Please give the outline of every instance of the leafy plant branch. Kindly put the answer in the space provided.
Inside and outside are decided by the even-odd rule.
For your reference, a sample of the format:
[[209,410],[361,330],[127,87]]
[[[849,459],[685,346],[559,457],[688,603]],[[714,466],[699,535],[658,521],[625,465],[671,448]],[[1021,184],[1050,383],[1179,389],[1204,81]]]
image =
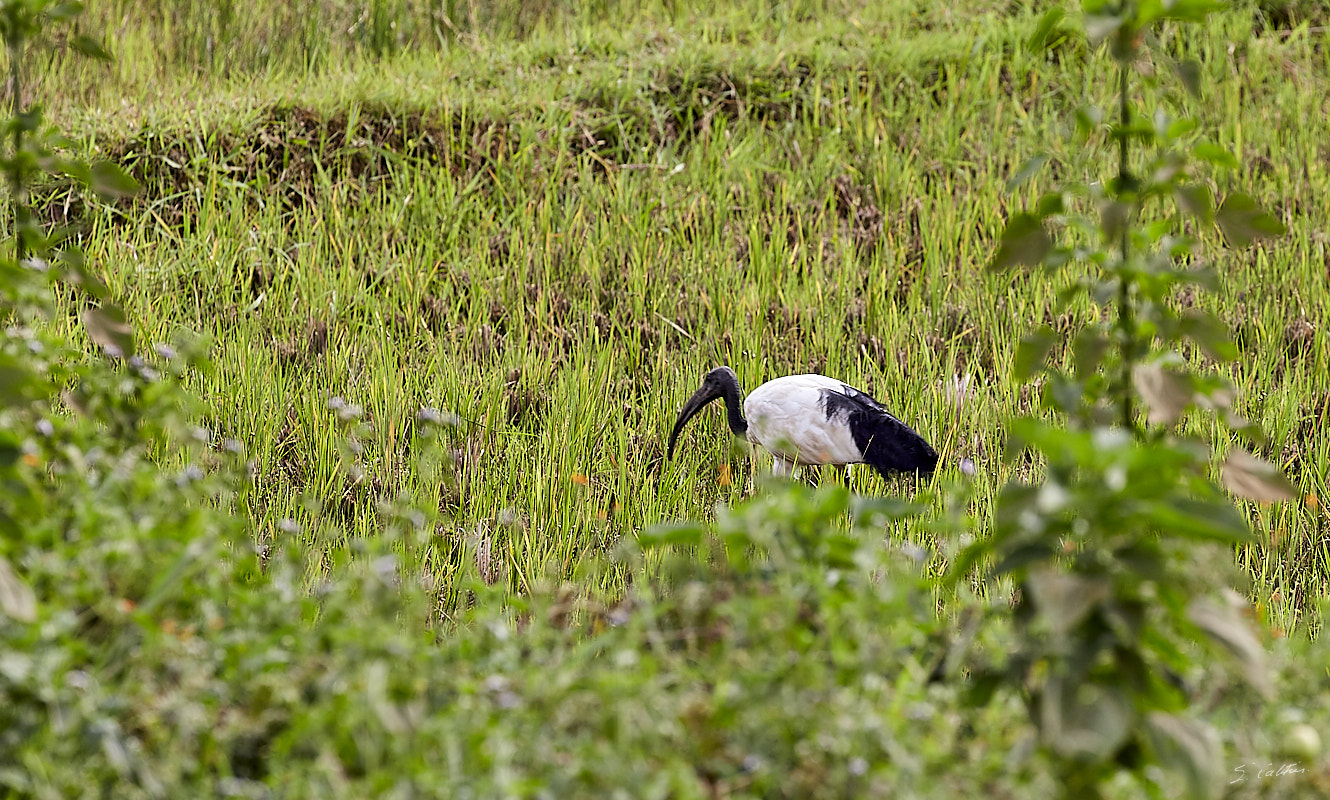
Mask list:
[[[1172,60],[1157,44],[1185,24],[1200,21],[1223,6],[1211,0],[1084,0],[1080,33],[1064,26],[1064,11],[1047,12],[1029,42],[1035,48],[1077,36],[1108,51],[1117,98],[1117,120],[1105,126],[1103,109],[1089,106],[1074,113],[1078,137],[1090,144],[1106,132],[1116,158],[1116,175],[1106,182],[1070,183],[1043,193],[1033,209],[1011,216],[991,265],[1000,271],[1026,265],[1056,277],[1078,263],[1090,267],[1059,295],[1064,306],[1086,292],[1101,313],[1068,343],[1073,367],[1063,372],[1050,358],[1060,339],[1047,325],[1021,340],[1012,369],[1017,380],[1044,378],[1043,407],[1065,418],[1067,427],[1046,419],[1018,419],[1008,427],[1008,457],[1032,448],[1044,457],[1043,479],[1006,485],[997,502],[991,536],[966,550],[953,567],[952,580],[963,580],[980,562],[992,560],[994,574],[1011,576],[1017,590],[1013,623],[1019,645],[1004,658],[976,664],[971,690],[981,704],[1002,686],[1024,698],[1042,750],[1055,764],[1068,797],[1098,796],[1104,783],[1122,769],[1149,785],[1146,764],[1164,764],[1184,778],[1190,796],[1213,796],[1221,771],[1218,738],[1207,722],[1188,713],[1192,678],[1209,672],[1202,651],[1223,652],[1257,691],[1269,691],[1262,647],[1239,612],[1246,603],[1219,578],[1234,572],[1228,547],[1251,536],[1231,500],[1212,482],[1208,445],[1178,432],[1177,425],[1191,407],[1213,412],[1231,429],[1256,439],[1260,432],[1231,409],[1236,393],[1227,379],[1191,370],[1178,350],[1188,341],[1217,361],[1237,355],[1221,322],[1205,312],[1174,310],[1171,295],[1180,285],[1214,286],[1217,276],[1202,260],[1201,239],[1186,232],[1187,217],[1199,231],[1216,225],[1232,247],[1283,234],[1283,226],[1246,194],[1231,190],[1215,209],[1206,170],[1232,170],[1239,163],[1225,149],[1195,138],[1196,122],[1161,108],[1142,114],[1132,100],[1133,78],[1158,87],[1160,78],[1141,65],[1168,63],[1189,93],[1200,95],[1198,64]],[[1275,467],[1235,447],[1224,463],[1223,486],[1242,497],[1267,503],[1291,497],[1291,487]],[[1032,178],[1046,159],[1038,155],[1013,178],[1012,187]],[[1152,220],[1147,213],[1158,202],[1171,202],[1173,212]],[[1149,155],[1137,167],[1136,147]]]

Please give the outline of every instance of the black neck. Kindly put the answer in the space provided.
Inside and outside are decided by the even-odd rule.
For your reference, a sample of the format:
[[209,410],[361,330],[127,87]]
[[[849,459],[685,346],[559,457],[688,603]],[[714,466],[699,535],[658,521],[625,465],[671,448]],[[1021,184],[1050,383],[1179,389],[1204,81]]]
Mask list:
[[732,432],[737,436],[745,436],[749,427],[742,413],[742,402],[741,393],[736,379],[732,373],[725,376],[718,387],[725,404],[728,424]]

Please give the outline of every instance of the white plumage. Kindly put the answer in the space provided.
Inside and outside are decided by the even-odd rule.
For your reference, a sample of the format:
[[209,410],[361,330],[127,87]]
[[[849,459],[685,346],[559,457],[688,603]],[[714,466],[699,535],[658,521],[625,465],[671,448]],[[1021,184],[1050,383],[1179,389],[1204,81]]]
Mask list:
[[869,395],[842,382],[815,373],[777,378],[759,386],[742,403],[736,375],[726,366],[711,370],[697,391],[682,408],[669,440],[669,456],[673,453],[679,435],[686,423],[712,400],[724,398],[730,430],[771,452],[775,458],[774,471],[788,475],[796,465],[845,465],[866,462],[885,476],[895,472],[933,472],[938,454],[922,437],[894,416]]
[[844,384],[821,375],[807,374],[782,377],[763,384],[748,395],[743,405],[748,424],[747,439],[768,449],[776,458],[790,464],[819,464],[842,465],[862,462],[862,454],[856,446],[848,425],[826,424],[826,415],[819,410],[823,391],[840,391]]

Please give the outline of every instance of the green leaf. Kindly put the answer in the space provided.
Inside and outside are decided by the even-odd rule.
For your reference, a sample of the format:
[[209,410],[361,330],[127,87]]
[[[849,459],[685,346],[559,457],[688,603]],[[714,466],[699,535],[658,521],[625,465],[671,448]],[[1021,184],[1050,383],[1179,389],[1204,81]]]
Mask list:
[[28,623],[36,620],[36,599],[32,589],[11,567],[7,559],[0,555],[0,612],[17,621]]
[[1216,221],[1230,243],[1238,247],[1245,247],[1258,238],[1272,238],[1284,235],[1286,231],[1284,224],[1261,208],[1254,199],[1244,193],[1234,193],[1225,198],[1216,213]]
[[974,567],[991,553],[991,539],[983,538],[963,548],[952,562],[947,578],[947,584],[953,587],[965,578]]
[[45,14],[48,18],[54,21],[67,21],[81,14],[84,10],[84,4],[80,2],[71,2],[55,3],[46,9]]
[[961,701],[967,706],[973,708],[985,706],[990,702],[998,689],[1006,685],[1003,673],[988,668],[975,671],[965,688]]
[[1046,49],[1054,39],[1053,35],[1058,29],[1058,24],[1065,16],[1065,11],[1060,7],[1056,6],[1051,8],[1042,15],[1034,31],[1027,42],[1027,46],[1029,50],[1036,52]]
[[64,277],[67,282],[83,289],[96,300],[104,300],[107,296],[109,290],[101,279],[87,270],[83,252],[75,246],[63,248],[57,255],[57,261],[64,266]]
[[1076,373],[1081,376],[1088,376],[1096,372],[1110,346],[1109,338],[1096,328],[1090,327],[1080,330],[1073,341],[1073,360],[1075,365]]
[[1057,336],[1050,326],[1044,325],[1022,338],[1017,347],[1013,362],[1013,377],[1019,381],[1025,381],[1042,368],[1052,347],[1057,342]]
[[1111,242],[1116,242],[1121,236],[1127,225],[1129,208],[1128,204],[1116,201],[1108,201],[1100,204],[1099,209],[1101,216],[1100,226],[1105,239]]
[[701,525],[694,523],[679,523],[677,524],[662,524],[650,526],[638,534],[639,545],[645,550],[668,546],[695,546],[701,543],[705,530]]
[[1194,393],[1190,375],[1169,368],[1159,362],[1155,361],[1135,366],[1132,373],[1133,384],[1147,407],[1147,419],[1150,424],[1171,424],[1178,419],[1191,401]]
[[1184,59],[1173,62],[1174,70],[1188,92],[1194,97],[1201,97],[1200,76],[1201,72],[1199,63],[1193,59]]
[[1012,216],[1002,235],[999,247],[990,265],[991,269],[1002,270],[1018,265],[1038,265],[1051,249],[1052,243],[1040,220],[1029,213],[1018,213]]
[[1238,357],[1238,351],[1231,339],[1227,325],[1210,313],[1191,310],[1181,318],[1181,331],[1199,346],[1207,355],[1218,361],[1230,361]]
[[82,317],[86,329],[90,338],[114,356],[128,358],[135,354],[135,342],[133,330],[127,321],[124,313],[117,305],[107,304],[98,309],[90,309],[83,312]]
[[1270,698],[1273,689],[1270,672],[1267,665],[1265,650],[1239,611],[1245,604],[1241,597],[1229,589],[1221,601],[1205,597],[1196,599],[1188,606],[1187,613],[1188,618],[1233,657],[1236,666],[1246,681],[1264,695]]
[[1240,447],[1231,449],[1224,463],[1221,477],[1224,486],[1237,496],[1261,503],[1277,502],[1291,499],[1296,496],[1295,489],[1278,467],[1262,459],[1257,458]]
[[1150,711],[1146,717],[1146,726],[1151,744],[1161,764],[1185,776],[1189,797],[1196,798],[1218,797],[1221,793],[1224,770],[1221,762],[1223,750],[1219,737],[1213,727],[1201,721],[1159,711]]
[[1010,192],[1025,183],[1037,174],[1048,161],[1049,157],[1045,154],[1037,154],[1025,162],[1016,173],[1006,184],[1006,190]]
[[1076,109],[1074,116],[1078,134],[1083,139],[1087,139],[1103,126],[1104,116],[1103,110],[1095,105]]
[[139,184],[117,165],[108,161],[100,161],[91,165],[89,182],[91,187],[104,200],[109,201],[117,199],[133,197],[139,190]]
[[1115,35],[1123,26],[1126,22],[1124,17],[1112,14],[1087,14],[1084,21],[1084,28],[1088,39],[1092,46],[1097,46],[1110,36]]
[[1227,169],[1236,170],[1240,165],[1237,159],[1224,148],[1209,142],[1199,142],[1192,149],[1193,155],[1199,159]]
[[1033,564],[1047,562],[1057,558],[1057,552],[1048,542],[1035,542],[1020,545],[1009,550],[1003,558],[994,565],[992,574],[999,575],[1008,574],[1019,575],[1028,565]]
[[1159,18],[1198,22],[1204,21],[1210,13],[1225,9],[1227,4],[1213,0],[1166,0],[1162,4],[1162,13]]
[[1197,129],[1198,124],[1193,118],[1183,118],[1171,121],[1164,132],[1164,137],[1169,140],[1175,140],[1192,132]]
[[1264,444],[1267,440],[1264,430],[1259,424],[1248,419],[1230,409],[1224,409],[1222,412],[1225,424],[1234,432],[1244,437],[1249,441],[1259,444]]
[[1041,708],[1040,733],[1052,749],[1063,757],[1097,761],[1109,757],[1121,747],[1131,730],[1134,713],[1130,699],[1123,688],[1092,683],[1087,684],[1057,676],[1047,679]]
[[1243,518],[1231,504],[1211,502],[1183,497],[1174,497],[1166,500],[1155,501],[1144,504],[1141,509],[1149,518],[1152,523],[1170,535],[1193,540],[1238,543],[1250,541],[1251,533]]
[[1024,588],[1028,590],[1036,612],[1048,623],[1053,635],[1059,638],[1066,637],[1092,610],[1109,597],[1111,588],[1108,581],[1062,571],[1052,566],[1032,571],[1024,583]]
[[27,365],[9,354],[0,351],[0,408],[13,407],[26,403],[37,390],[40,384]]
[[98,60],[109,61],[113,60],[111,54],[97,41],[86,35],[77,35],[69,39],[69,46],[76,51],[84,55]]
[[1207,225],[1214,221],[1214,211],[1213,200],[1209,188],[1203,185],[1195,184],[1179,185],[1174,188],[1174,196],[1179,208],[1185,212],[1197,218]]
[[1036,215],[1042,219],[1055,215],[1064,213],[1065,209],[1065,202],[1061,192],[1047,192],[1040,197],[1036,206]]

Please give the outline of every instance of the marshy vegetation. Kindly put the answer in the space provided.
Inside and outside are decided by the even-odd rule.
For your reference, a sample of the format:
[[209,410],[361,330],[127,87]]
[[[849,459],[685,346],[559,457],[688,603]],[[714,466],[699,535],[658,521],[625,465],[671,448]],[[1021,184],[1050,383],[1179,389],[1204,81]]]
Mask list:
[[[1175,80],[1137,86],[1141,108],[1179,108],[1211,150],[1215,199],[1242,188],[1288,232],[1244,247],[1209,236],[1214,286],[1171,288],[1170,308],[1210,312],[1233,332],[1235,360],[1186,343],[1184,365],[1231,379],[1234,411],[1264,431],[1263,439],[1191,412],[1179,424],[1220,458],[1235,441],[1283,469],[1295,499],[1271,504],[1234,500],[1253,537],[1214,552],[1197,547],[1195,569],[1239,590],[1268,661],[1261,693],[1212,673],[1206,660],[1179,642],[1181,703],[1214,725],[1120,754],[1107,774],[1043,747],[1017,694],[977,704],[970,653],[1014,653],[1034,635],[1005,619],[1014,579],[943,580],[968,544],[1003,526],[1002,487],[1040,478],[1041,456],[1004,458],[1013,417],[1049,416],[1039,379],[1012,378],[1022,335],[1047,325],[1050,364],[1069,371],[1081,358],[1073,337],[1101,319],[1102,308],[1048,272],[987,270],[1011,220],[1056,183],[1111,181],[1117,154],[1075,136],[1078,107],[1117,108],[1113,60],[1075,27],[1046,29],[1043,3],[674,2],[497,2],[107,3],[48,33],[26,57],[26,91],[71,138],[68,152],[121,165],[140,190],[97,198],[65,174],[35,179],[29,195],[38,222],[74,237],[104,293],[59,281],[46,312],[5,334],[15,354],[39,337],[68,364],[35,390],[5,409],[6,479],[42,500],[0,508],[18,532],[0,553],[34,590],[39,611],[7,617],[0,686],[9,699],[0,782],[13,795],[202,796],[607,796],[1030,796],[1083,773],[1124,798],[1142,789],[1289,798],[1330,790],[1325,755],[1305,731],[1330,735],[1323,619],[1330,581],[1325,509],[1330,375],[1324,331],[1330,258],[1330,9],[1318,2],[1246,2],[1151,38],[1151,67],[1194,62],[1195,98]],[[727,362],[746,386],[786,373],[825,372],[870,391],[938,447],[943,467],[909,502],[854,500],[836,487],[795,487],[744,501],[765,464],[733,450],[720,415],[692,427],[678,460],[663,459],[673,414],[709,367]],[[145,361],[132,367],[99,353],[109,330],[79,320],[102,301],[123,309]],[[79,58],[78,35],[105,41],[114,62]],[[863,475],[863,494],[890,497],[908,486]],[[49,441],[30,432],[49,416],[61,426]],[[1009,183],[1039,153],[1044,171]]]

